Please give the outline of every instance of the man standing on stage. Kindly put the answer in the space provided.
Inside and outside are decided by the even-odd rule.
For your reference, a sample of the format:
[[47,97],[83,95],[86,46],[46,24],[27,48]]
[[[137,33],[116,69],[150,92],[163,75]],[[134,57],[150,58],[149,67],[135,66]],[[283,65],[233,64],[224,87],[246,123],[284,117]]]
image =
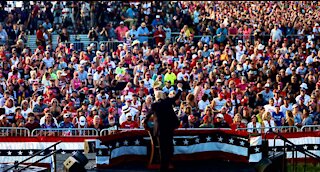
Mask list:
[[170,98],[166,98],[165,94],[161,91],[155,91],[155,97],[156,101],[151,105],[151,109],[143,123],[146,130],[150,129],[147,124],[151,115],[154,115],[153,120],[154,118],[153,134],[157,139],[159,144],[160,154],[160,171],[169,171],[169,164],[174,151],[173,141],[173,137],[174,131],[179,125],[179,121],[173,109],[173,106],[176,100],[180,97],[182,90],[182,84],[178,82],[177,88],[178,86],[178,91],[175,97]]

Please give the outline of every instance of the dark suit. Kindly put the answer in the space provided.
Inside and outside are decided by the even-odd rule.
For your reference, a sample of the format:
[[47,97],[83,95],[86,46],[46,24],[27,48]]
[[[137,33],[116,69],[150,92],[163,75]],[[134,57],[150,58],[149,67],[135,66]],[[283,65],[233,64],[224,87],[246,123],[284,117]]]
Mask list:
[[151,109],[147,116],[145,121],[148,121],[151,115],[153,114],[154,116],[154,121],[153,134],[158,140],[160,152],[160,171],[167,171],[168,169],[170,160],[173,155],[174,150],[173,141],[173,137],[174,131],[179,125],[179,121],[173,109],[173,105],[174,105],[176,100],[180,97],[181,93],[180,89],[174,98],[167,98],[163,100],[160,99],[159,101],[155,102],[151,105]]

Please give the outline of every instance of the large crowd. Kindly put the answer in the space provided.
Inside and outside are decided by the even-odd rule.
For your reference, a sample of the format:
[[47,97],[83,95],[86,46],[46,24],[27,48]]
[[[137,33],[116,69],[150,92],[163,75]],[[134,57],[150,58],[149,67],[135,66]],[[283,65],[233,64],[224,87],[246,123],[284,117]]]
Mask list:
[[[180,97],[173,106],[180,121],[180,128],[247,128],[251,132],[266,132],[279,126],[294,126],[299,127],[320,124],[320,89],[319,74],[320,51],[319,2],[313,1],[254,1],[214,1],[198,2],[180,1],[162,2],[158,1],[135,3],[99,1],[37,2],[24,2],[23,8],[13,8],[9,11],[5,10],[5,0],[0,8],[0,127],[25,127],[32,131],[37,128],[94,128],[98,130],[105,128],[143,128],[142,122],[148,113],[154,100],[154,91],[162,90],[169,97],[174,97],[179,89],[183,90]],[[90,44],[82,50],[76,50],[73,43],[69,44],[71,34],[87,34],[90,41],[122,41],[114,51],[106,51],[106,44]],[[58,34],[58,46],[51,45],[53,34]],[[36,35],[36,42],[28,43],[28,35]],[[31,50],[26,44],[37,44],[38,48]],[[171,32],[179,32],[177,38],[172,39]],[[154,39],[155,45],[149,45],[149,39]]]

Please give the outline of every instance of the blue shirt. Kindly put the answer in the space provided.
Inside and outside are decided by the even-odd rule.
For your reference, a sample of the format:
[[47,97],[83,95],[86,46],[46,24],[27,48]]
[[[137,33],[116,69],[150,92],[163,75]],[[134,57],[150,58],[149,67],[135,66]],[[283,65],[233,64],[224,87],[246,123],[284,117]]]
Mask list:
[[72,122],[66,123],[63,121],[59,124],[59,128],[74,128],[74,126]]
[[135,16],[135,12],[132,8],[128,8],[126,12],[127,16],[130,18],[134,18]]
[[281,112],[278,113],[278,114],[274,112],[272,114],[273,119],[274,117],[274,122],[275,122],[277,126],[282,126],[281,119],[284,118],[284,114]]
[[[138,33],[138,35],[143,34],[149,34],[149,31],[147,27],[141,28],[143,27],[139,27],[137,31]],[[138,41],[139,39],[140,43],[143,43],[144,41],[148,41],[148,36],[138,36]]]
[[152,22],[152,26],[155,27],[159,25],[163,25],[163,23],[162,19],[159,19],[159,21],[156,19],[155,18]]
[[226,28],[218,28],[216,32],[217,36],[218,34],[222,34],[221,35],[217,37],[217,40],[220,42],[222,42],[226,40],[226,37],[228,32]]

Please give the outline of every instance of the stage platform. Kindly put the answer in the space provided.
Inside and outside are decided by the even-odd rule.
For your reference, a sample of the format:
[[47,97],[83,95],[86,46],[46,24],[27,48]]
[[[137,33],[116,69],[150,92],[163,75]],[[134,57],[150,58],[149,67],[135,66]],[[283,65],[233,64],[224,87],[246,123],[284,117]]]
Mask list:
[[[255,172],[254,166],[253,164],[241,163],[228,162],[224,161],[211,160],[207,160],[205,161],[193,161],[175,162],[174,164],[175,168],[174,171],[177,172],[198,172],[196,171],[203,172]],[[126,164],[121,166],[103,170],[97,169],[88,170],[88,172],[140,172],[156,172],[160,170],[148,170],[145,165],[141,164]]]

